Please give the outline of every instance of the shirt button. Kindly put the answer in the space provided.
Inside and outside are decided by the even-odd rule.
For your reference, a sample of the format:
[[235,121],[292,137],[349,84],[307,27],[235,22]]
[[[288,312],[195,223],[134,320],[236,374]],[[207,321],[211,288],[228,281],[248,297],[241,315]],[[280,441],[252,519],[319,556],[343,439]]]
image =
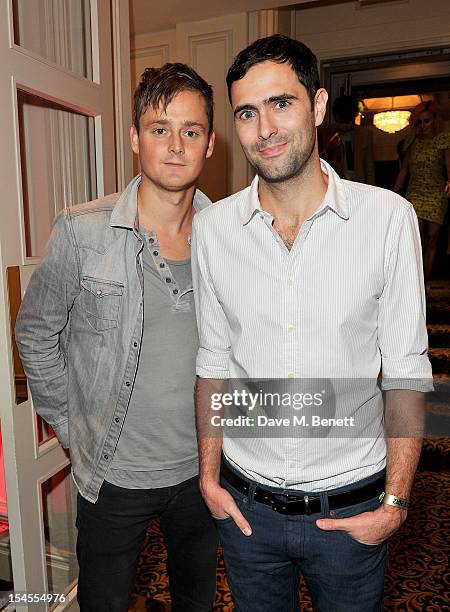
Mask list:
[[119,423],[120,422],[120,418],[119,417],[115,417],[115,419],[114,419],[116,423]]
[[174,289],[173,292],[173,294],[176,294],[174,295],[178,294],[178,289]]
[[109,455],[108,454],[104,454],[103,456],[105,460],[108,460],[109,459]]
[[100,296],[101,294],[102,296],[102,289],[101,291],[100,289],[96,291],[96,295]]
[[288,325],[288,332],[293,332],[295,330],[295,326],[293,325]]
[[159,252],[155,250],[154,252],[153,250],[153,255],[158,256]]
[[131,383],[129,382],[131,381],[126,381],[125,385],[128,387],[129,387]]
[[154,238],[149,238],[149,241],[152,245],[154,242]]
[[138,347],[138,343],[136,342],[134,342],[133,345],[136,349]]
[[158,265],[160,265],[160,268],[164,268],[165,267],[165,263],[162,262]]
[[263,221],[264,219],[264,215],[262,214],[260,214],[260,217]]
[[165,281],[166,279],[166,283],[171,283],[172,282],[171,278],[166,278]]

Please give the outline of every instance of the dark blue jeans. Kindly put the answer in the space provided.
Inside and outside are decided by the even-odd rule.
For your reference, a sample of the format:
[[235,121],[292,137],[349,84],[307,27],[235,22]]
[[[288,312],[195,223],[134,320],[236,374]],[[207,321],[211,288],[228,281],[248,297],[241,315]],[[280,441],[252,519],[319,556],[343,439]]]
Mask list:
[[[288,516],[277,513],[268,506],[254,501],[253,495],[256,484],[251,485],[248,498],[236,490],[223,479],[222,484],[233,496],[243,514],[251,525],[253,533],[250,537],[244,536],[231,518],[216,521],[223,550],[227,574],[237,612],[295,612],[299,610],[299,583],[300,573],[304,576],[312,598],[314,610],[322,612],[381,612],[383,608],[384,579],[387,543],[372,546],[359,543],[342,531],[322,531],[314,524],[317,519],[326,517],[342,518],[373,510],[379,505],[378,497],[353,506],[329,512],[325,494],[321,494],[323,512],[319,514]],[[379,478],[379,474],[360,482],[356,485],[334,490],[341,492],[357,488]]]
[[78,495],[78,508],[77,525],[78,529],[77,554],[79,564],[78,601],[82,612],[126,612],[134,586],[138,559],[150,520],[155,516],[159,516],[167,550],[169,582],[173,612],[209,612],[212,608],[215,596],[218,537],[216,528],[199,492],[198,478],[193,478],[176,486],[146,490],[135,490],[118,487],[105,481],[102,485],[97,503],[93,504]]

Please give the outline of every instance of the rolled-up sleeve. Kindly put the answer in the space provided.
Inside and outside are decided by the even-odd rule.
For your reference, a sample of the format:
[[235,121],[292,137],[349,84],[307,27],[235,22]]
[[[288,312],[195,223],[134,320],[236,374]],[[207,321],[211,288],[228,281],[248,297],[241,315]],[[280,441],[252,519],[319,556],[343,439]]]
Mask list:
[[382,361],[382,390],[399,389],[409,389],[424,392],[428,392],[433,390],[431,365],[427,353],[428,343],[425,312],[425,298],[420,238],[417,220],[413,207],[409,206],[403,210],[390,237],[390,245],[386,262],[384,290],[379,300],[378,340]]
[[201,236],[201,224],[196,216],[193,223],[192,244],[192,270],[194,293],[199,339],[199,349],[196,362],[196,372],[199,377],[206,378],[224,379],[229,378],[229,368],[230,344],[227,320],[217,296],[209,273],[207,259],[203,242]]

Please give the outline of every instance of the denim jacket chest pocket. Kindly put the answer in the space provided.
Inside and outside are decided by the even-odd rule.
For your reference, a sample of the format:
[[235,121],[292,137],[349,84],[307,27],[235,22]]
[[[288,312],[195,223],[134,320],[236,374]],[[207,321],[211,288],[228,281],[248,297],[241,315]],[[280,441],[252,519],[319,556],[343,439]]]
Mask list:
[[82,290],[81,297],[81,305],[86,314],[87,322],[97,331],[103,331],[117,327],[122,303],[124,289],[124,285],[118,282],[90,277],[83,277],[81,283]]

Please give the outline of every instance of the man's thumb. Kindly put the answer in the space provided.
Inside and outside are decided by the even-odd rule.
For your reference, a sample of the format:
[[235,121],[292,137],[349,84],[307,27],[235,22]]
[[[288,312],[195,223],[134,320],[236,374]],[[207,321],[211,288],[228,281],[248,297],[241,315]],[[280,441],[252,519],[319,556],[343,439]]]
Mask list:
[[340,525],[340,521],[338,521],[334,519],[318,519],[316,522],[317,527],[318,527],[323,530],[338,530],[341,528]]

